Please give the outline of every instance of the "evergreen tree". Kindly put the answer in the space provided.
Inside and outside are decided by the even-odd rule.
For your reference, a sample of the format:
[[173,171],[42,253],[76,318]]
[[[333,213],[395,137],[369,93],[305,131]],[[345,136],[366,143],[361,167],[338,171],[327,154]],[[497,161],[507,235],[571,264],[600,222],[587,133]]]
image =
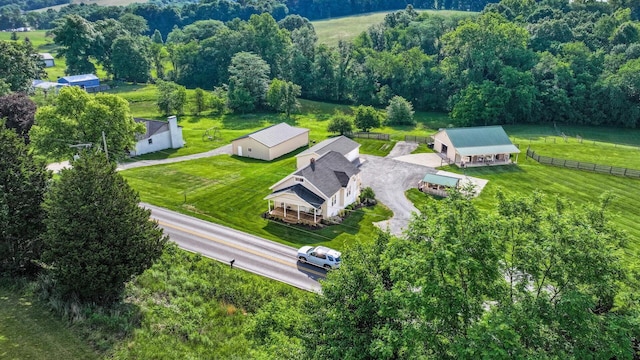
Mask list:
[[14,131],[7,128],[0,121],[0,177],[0,271],[7,273],[33,273],[37,268],[32,261],[40,259],[41,249],[41,235],[44,230],[44,213],[41,207],[47,187],[47,183],[50,177],[44,164],[35,160],[21,137]]
[[73,167],[62,171],[59,180],[52,187],[45,200],[46,222],[47,229],[44,235],[45,249],[43,259],[48,265],[59,289],[64,296],[77,296],[80,300],[108,304],[118,300],[127,281],[150,267],[161,254],[167,240],[157,223],[149,221],[150,211],[139,206],[139,196],[116,171],[116,165],[108,162],[103,153],[84,152],[78,159],[72,162]]

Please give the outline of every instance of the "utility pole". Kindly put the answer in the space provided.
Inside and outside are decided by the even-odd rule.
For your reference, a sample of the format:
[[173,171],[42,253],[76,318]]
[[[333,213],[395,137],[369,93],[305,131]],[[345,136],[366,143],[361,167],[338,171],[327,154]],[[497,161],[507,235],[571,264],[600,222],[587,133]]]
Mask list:
[[102,136],[104,147],[104,149],[106,156],[108,162],[109,158],[107,146],[105,133],[106,132],[102,131]]

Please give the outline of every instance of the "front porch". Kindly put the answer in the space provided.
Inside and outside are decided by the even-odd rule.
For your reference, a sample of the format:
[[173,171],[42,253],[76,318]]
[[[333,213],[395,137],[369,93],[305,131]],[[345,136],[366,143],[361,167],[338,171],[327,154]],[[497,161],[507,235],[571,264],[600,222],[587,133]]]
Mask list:
[[453,163],[457,166],[461,168],[470,167],[493,166],[506,165],[513,163],[517,163],[518,154],[516,154],[516,159],[512,162],[510,154],[488,154],[465,156],[461,156],[460,154],[456,154],[455,160]]
[[302,224],[314,226],[319,225],[323,217],[320,215],[290,208],[281,207],[277,207],[270,210],[269,214],[271,217],[279,219],[286,223],[295,224]]

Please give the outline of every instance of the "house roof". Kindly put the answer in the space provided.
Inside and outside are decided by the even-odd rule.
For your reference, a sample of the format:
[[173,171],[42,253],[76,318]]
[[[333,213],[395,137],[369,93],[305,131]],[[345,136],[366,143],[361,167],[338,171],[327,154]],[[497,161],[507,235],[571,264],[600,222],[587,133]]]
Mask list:
[[460,179],[453,177],[429,173],[424,176],[424,177],[422,181],[426,183],[435,184],[450,187],[457,187],[458,183]]
[[31,85],[35,88],[48,89],[53,88],[57,88],[65,86],[68,86],[68,84],[64,84],[60,83],[52,82],[41,80],[33,80]]
[[54,57],[49,53],[38,53],[38,54],[42,60],[54,60]]
[[316,153],[321,156],[330,151],[334,151],[338,152],[343,155],[347,154],[361,145],[345,136],[339,136],[331,138],[325,140],[298,154],[298,156]]
[[494,154],[497,153],[519,153],[520,151],[517,147],[513,145],[505,131],[501,126],[481,126],[483,127],[452,128],[443,130],[447,135],[458,153],[462,155]]
[[279,190],[274,192],[266,198],[272,198],[276,195],[287,193],[295,194],[296,195],[309,204],[318,209],[325,201],[325,200],[300,184],[295,184],[295,185],[285,188]]
[[168,131],[169,131],[169,126],[168,122],[163,121],[146,119],[138,118],[134,118],[135,122],[145,124],[146,132],[137,136],[137,140],[141,140],[149,138],[153,135]]
[[305,167],[295,172],[294,175],[303,177],[321,191],[327,197],[331,196],[347,185],[350,178],[355,174],[359,173],[359,169],[353,164],[346,159],[343,155],[335,151],[329,151]]
[[309,129],[293,127],[285,123],[279,123],[235,139],[236,140],[249,137],[259,142],[268,147],[273,147],[306,132],[309,132]]
[[59,80],[64,80],[70,83],[72,82],[76,82],[92,80],[97,80],[99,79],[96,75],[92,74],[83,74],[81,75],[77,75],[61,77]]

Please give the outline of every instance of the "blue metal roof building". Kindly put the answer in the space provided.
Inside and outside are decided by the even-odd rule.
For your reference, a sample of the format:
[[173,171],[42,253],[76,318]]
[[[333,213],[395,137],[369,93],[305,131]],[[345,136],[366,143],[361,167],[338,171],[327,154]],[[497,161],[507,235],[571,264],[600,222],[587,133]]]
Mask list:
[[67,76],[59,78],[57,82],[63,84],[67,84],[73,86],[79,86],[85,88],[100,86],[100,80],[96,75],[92,74],[84,74],[82,75]]

